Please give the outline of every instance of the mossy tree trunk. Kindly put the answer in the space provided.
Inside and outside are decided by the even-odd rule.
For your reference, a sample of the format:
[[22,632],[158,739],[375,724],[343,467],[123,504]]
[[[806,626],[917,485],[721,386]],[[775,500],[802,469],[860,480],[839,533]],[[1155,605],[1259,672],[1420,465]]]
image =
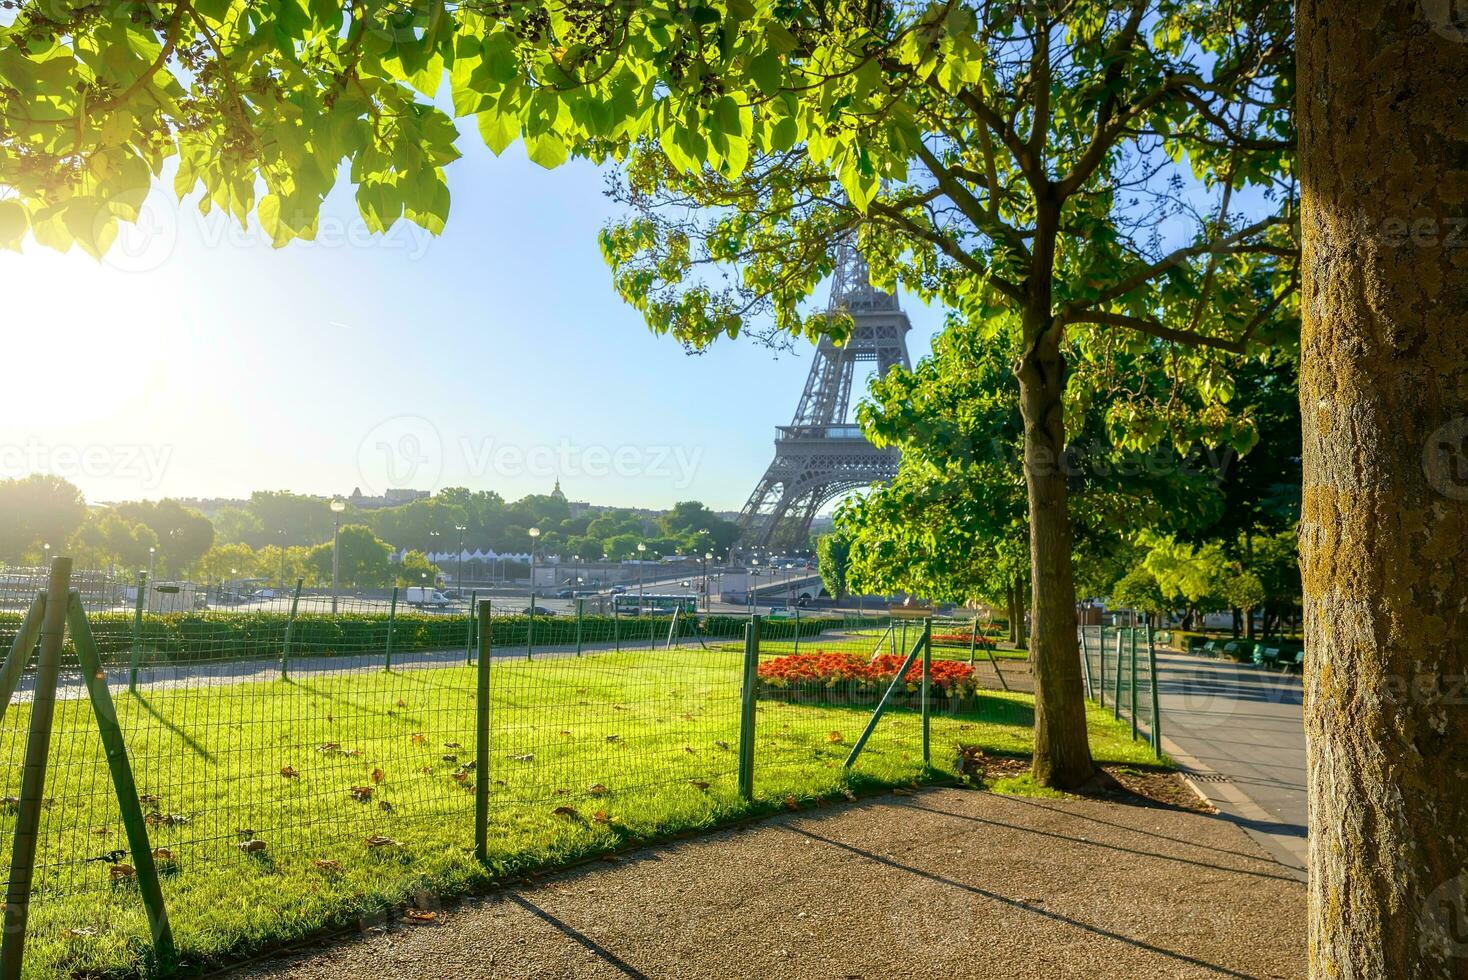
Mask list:
[[1300,534],[1307,652],[1306,695],[1310,792],[1310,971],[1317,978],[1466,976],[1468,972],[1468,552],[1468,87],[1468,23],[1451,0],[1301,0],[1299,7],[1299,106],[1305,275],[1300,390],[1304,432],[1304,492]]

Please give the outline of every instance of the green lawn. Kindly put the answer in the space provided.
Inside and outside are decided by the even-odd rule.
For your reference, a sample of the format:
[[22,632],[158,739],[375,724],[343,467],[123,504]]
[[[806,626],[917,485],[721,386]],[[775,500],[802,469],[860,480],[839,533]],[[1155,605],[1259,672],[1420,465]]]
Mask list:
[[[919,716],[909,709],[888,713],[849,777],[841,766],[871,709],[761,702],[757,708],[756,804],[743,804],[736,792],[740,658],[738,651],[681,650],[492,663],[491,748],[487,774],[466,767],[474,754],[474,668],[463,667],[319,675],[297,679],[115,696],[155,845],[170,850],[163,886],[178,946],[192,963],[233,954],[387,911],[416,889],[453,893],[520,870],[561,863],[659,835],[701,828],[781,805],[788,795],[809,799],[932,777],[921,765]],[[59,702],[27,953],[29,975],[139,969],[148,961],[147,928],[134,882],[111,882],[106,862],[79,860],[126,846],[89,710],[81,700]],[[989,693],[964,717],[932,719],[933,766],[947,768],[960,741],[994,753],[1028,753],[1033,704],[1027,695]],[[0,726],[0,796],[17,796],[28,708],[17,703]],[[1089,717],[1098,760],[1147,764],[1151,753],[1094,706]],[[472,860],[473,781],[491,780],[490,864],[486,869]],[[10,837],[13,808],[0,805],[0,836]],[[247,837],[265,841],[265,848],[248,854],[238,846]],[[372,834],[396,842],[369,849]]]

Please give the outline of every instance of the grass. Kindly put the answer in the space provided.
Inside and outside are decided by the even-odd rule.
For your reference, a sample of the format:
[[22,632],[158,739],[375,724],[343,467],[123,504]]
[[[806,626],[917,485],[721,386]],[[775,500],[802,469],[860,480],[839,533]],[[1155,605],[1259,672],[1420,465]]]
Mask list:
[[[736,792],[740,657],[735,651],[686,649],[527,661],[495,659],[491,668],[491,749],[486,773],[473,769],[475,669],[462,667],[314,675],[293,680],[114,694],[155,847],[167,848],[163,886],[174,934],[187,962],[205,964],[332,927],[388,914],[416,889],[455,894],[525,870],[561,864],[637,842],[707,828],[799,801],[933,778],[920,759],[920,718],[913,710],[888,712],[850,775],[841,765],[871,713],[865,708],[760,702],[756,710],[756,802],[744,803]],[[80,860],[125,847],[118,811],[87,703],[58,702],[27,953],[28,976],[147,970],[150,956],[146,923],[135,882],[111,879],[107,862]],[[1027,694],[986,692],[965,716],[932,718],[933,766],[946,768],[960,742],[997,754],[1029,754],[1034,703]],[[1093,706],[1088,716],[1097,761],[1148,765],[1151,753],[1124,726]],[[12,704],[0,726],[0,796],[17,796],[28,705]],[[473,782],[490,780],[490,859],[484,867],[473,858]],[[0,805],[0,835],[11,835],[14,808]],[[239,844],[264,840],[264,849],[247,853]],[[395,843],[368,848],[373,834]]]

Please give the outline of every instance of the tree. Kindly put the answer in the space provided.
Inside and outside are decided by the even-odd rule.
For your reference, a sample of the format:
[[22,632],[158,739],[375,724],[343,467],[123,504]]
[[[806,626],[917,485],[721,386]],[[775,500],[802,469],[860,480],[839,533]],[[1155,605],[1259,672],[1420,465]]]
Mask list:
[[[454,124],[431,102],[447,69],[456,113],[476,115],[482,137],[497,152],[522,135],[532,160],[555,167],[572,154],[624,165],[632,204],[668,199],[713,209],[707,224],[636,218],[602,237],[619,289],[657,329],[700,348],[770,311],[775,335],[844,333],[844,316],[801,316],[799,305],[829,272],[832,241],[858,227],[880,284],[902,283],[980,320],[1007,313],[1024,340],[1016,367],[1023,412],[1036,635],[1036,779],[1070,786],[1091,777],[1072,613],[1071,529],[1065,479],[1055,465],[1065,447],[1065,361],[1125,346],[1150,347],[1187,384],[1209,388],[1216,362],[1200,351],[1235,351],[1278,337],[1294,296],[1291,185],[1272,181],[1290,147],[1291,23],[1286,5],[1260,0],[1214,5],[1182,0],[1021,5],[989,0],[911,5],[738,0],[436,5],[417,11],[396,5],[227,1],[113,18],[85,9],[21,9],[7,32],[29,63],[6,72],[19,97],[0,107],[0,165],[15,176],[0,218],[0,239],[17,240],[29,228],[41,242],[104,251],[119,219],[132,219],[161,161],[177,154],[179,194],[203,185],[207,202],[243,219],[253,210],[278,244],[314,234],[320,205],[348,159],[361,213],[379,231],[402,217],[438,231],[450,204],[443,167],[457,156]],[[726,290],[687,281],[696,263],[739,270]]]
[[117,505],[115,509],[123,518],[147,525],[157,537],[158,570],[163,574],[181,574],[200,559],[210,549],[214,539],[214,526],[203,514],[174,500],[166,499],[155,502],[135,501]]
[[[336,546],[339,584],[361,587],[376,587],[386,584],[391,577],[390,561],[392,553],[391,547],[379,538],[366,525],[343,525],[339,530]],[[319,581],[332,581],[333,545],[328,542],[311,549],[311,561]]]
[[395,568],[396,584],[400,586],[413,586],[436,585],[440,577],[440,569],[430,562],[424,552],[413,550],[407,552]]
[[1128,609],[1159,618],[1168,609],[1168,603],[1154,575],[1143,566],[1137,566],[1120,579],[1113,588],[1110,596],[1113,606]]
[[145,524],[127,519],[115,511],[109,509],[88,514],[87,520],[67,542],[66,549],[81,567],[102,568],[111,565],[121,565],[137,569],[148,566],[150,550],[158,545],[157,535]]
[[1222,594],[1229,605],[1242,613],[1245,639],[1252,641],[1255,637],[1253,618],[1253,612],[1267,600],[1267,592],[1259,577],[1252,572],[1244,570],[1235,572],[1224,579],[1222,586]]
[[817,540],[816,553],[820,577],[826,592],[839,602],[845,599],[848,591],[848,572],[851,543],[848,537],[839,530],[822,536]]
[[196,569],[207,581],[216,582],[246,578],[267,577],[277,571],[267,555],[257,553],[244,543],[215,544],[198,561]]
[[1468,783],[1463,777],[1468,715],[1462,708],[1462,679],[1468,675],[1468,326],[1468,147],[1462,77],[1468,38],[1460,6],[1434,0],[1301,0],[1299,12],[1301,121],[1305,290],[1299,395],[1304,426],[1303,514],[1300,530],[1307,658],[1306,727],[1309,739],[1311,976],[1462,976],[1468,857]]
[[17,479],[0,480],[0,560],[15,562],[39,559],[47,542],[55,550],[81,528],[87,516],[87,508],[80,491],[66,480],[48,475],[35,474]]

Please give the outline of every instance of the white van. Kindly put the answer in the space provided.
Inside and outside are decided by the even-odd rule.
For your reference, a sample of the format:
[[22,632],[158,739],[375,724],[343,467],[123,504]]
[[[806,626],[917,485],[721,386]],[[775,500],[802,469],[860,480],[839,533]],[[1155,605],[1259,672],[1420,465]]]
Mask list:
[[449,607],[450,601],[442,592],[430,587],[409,587],[404,590],[402,598],[404,602],[411,606],[423,608],[428,607],[441,609]]

